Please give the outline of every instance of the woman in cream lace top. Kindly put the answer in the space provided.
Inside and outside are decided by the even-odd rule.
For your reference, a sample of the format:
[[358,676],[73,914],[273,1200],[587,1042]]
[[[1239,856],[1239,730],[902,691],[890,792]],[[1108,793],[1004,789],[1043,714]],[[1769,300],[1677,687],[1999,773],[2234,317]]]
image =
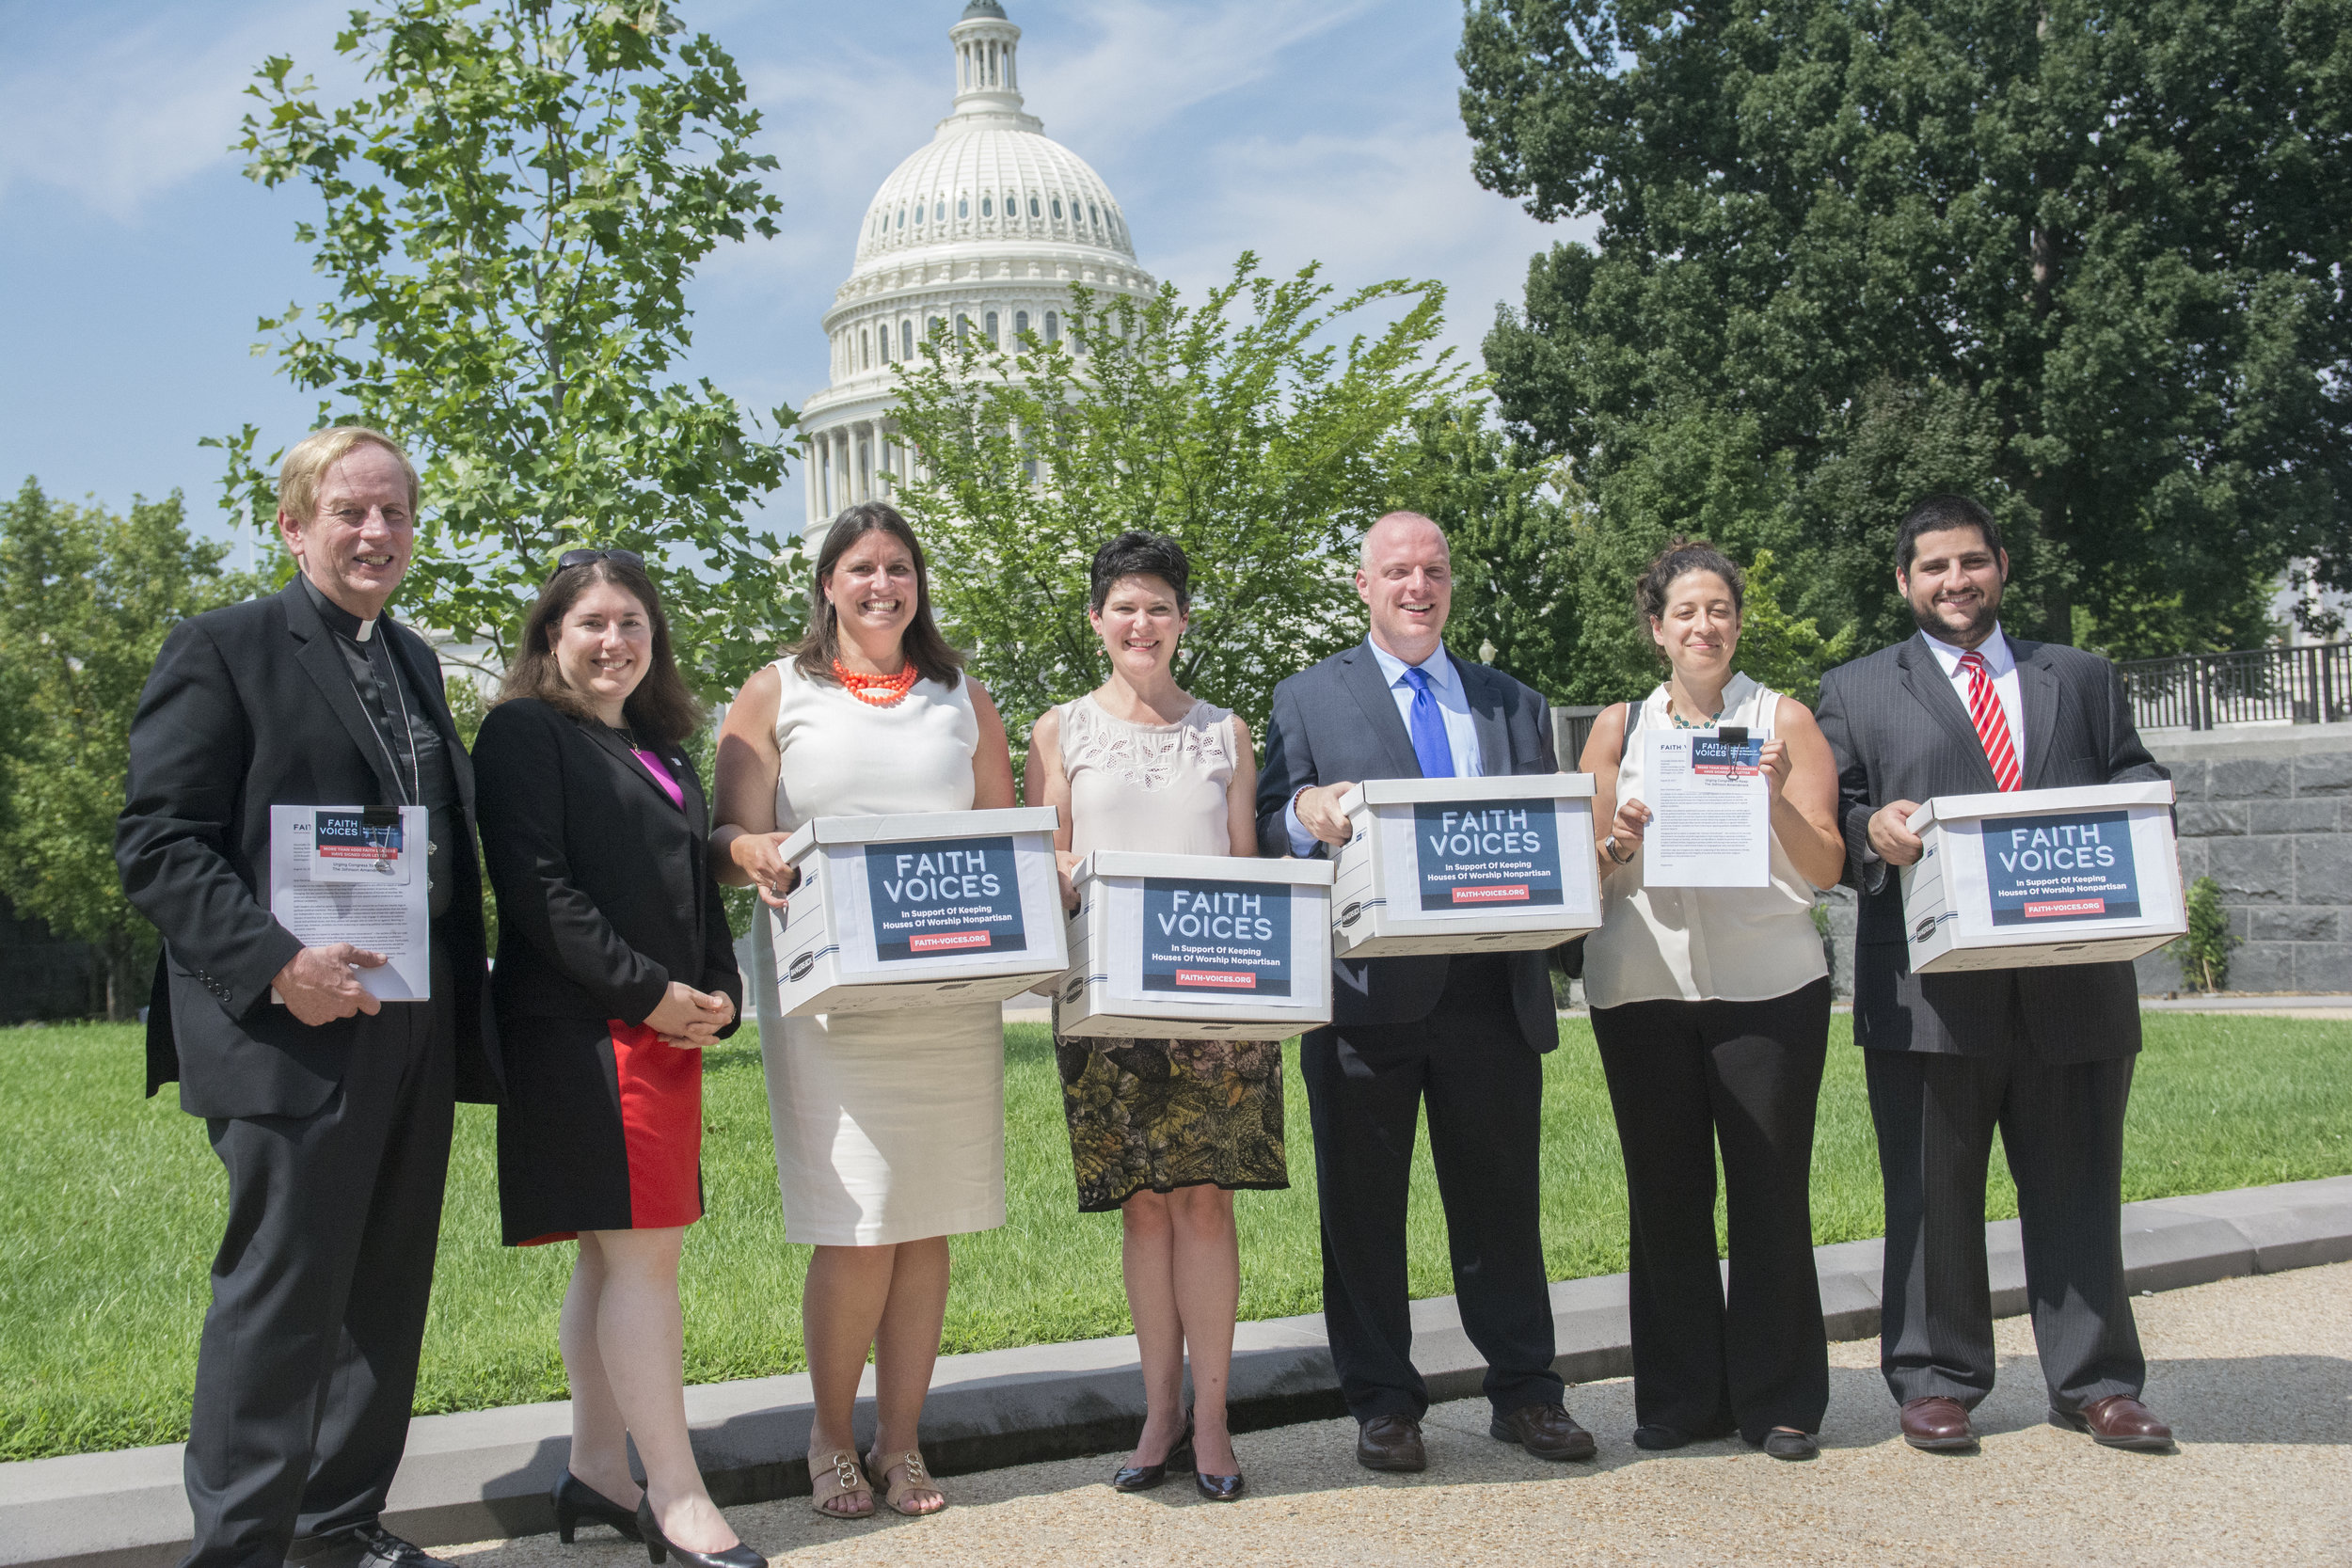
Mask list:
[[[1225,1396],[1239,1288],[1233,1190],[1286,1188],[1279,1042],[1167,1039],[1068,1039],[1056,1037],[1081,1210],[1122,1214],[1125,1278],[1146,1380],[1148,1416],[1139,1442],[1112,1484],[1128,1491],[1156,1485],[1171,1470],[1194,1469],[1202,1495],[1224,1501],[1241,1494],[1241,1479],[1226,1427]],[[1246,857],[1255,853],[1254,766],[1248,729],[1236,716],[1180,690],[1170,671],[1188,610],[1188,565],[1180,547],[1166,538],[1130,533],[1104,545],[1093,562],[1089,619],[1107,654],[1112,673],[1097,690],[1046,712],[1036,725],[1028,754],[1025,800],[1061,807],[1064,863],[1098,848]],[[1187,1350],[1197,1401],[1189,1422],[1180,1402]]]

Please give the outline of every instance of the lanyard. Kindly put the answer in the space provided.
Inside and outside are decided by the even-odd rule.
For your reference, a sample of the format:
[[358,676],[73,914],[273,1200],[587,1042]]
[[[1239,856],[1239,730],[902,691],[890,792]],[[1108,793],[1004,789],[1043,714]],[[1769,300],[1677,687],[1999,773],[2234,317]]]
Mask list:
[[[418,753],[413,721],[405,701],[405,683],[399,677],[395,656],[388,642],[385,648],[388,663],[391,665],[390,679],[400,708],[403,731],[408,742],[410,778],[406,788],[403,789],[399,771],[400,759],[368,705],[362,703],[362,712],[391,766],[395,788],[401,792],[404,805],[421,804],[421,760]],[[361,644],[363,657],[367,657],[371,672],[374,673],[374,666],[366,644]]]

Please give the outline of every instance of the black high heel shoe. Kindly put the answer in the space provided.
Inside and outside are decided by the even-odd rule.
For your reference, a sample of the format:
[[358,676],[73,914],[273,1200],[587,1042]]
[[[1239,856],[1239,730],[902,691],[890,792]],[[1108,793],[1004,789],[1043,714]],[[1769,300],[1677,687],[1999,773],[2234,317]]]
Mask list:
[[580,1481],[566,1469],[551,1489],[550,1499],[561,1543],[573,1544],[576,1527],[582,1520],[606,1525],[629,1541],[641,1541],[635,1511],[614,1502]]
[[[1237,1500],[1245,1490],[1245,1481],[1242,1474],[1218,1475],[1207,1473],[1197,1466],[1197,1450],[1194,1469],[1196,1489],[1202,1497],[1211,1501],[1227,1502]],[[1188,1411],[1188,1427],[1192,1418]]]
[[1162,1484],[1169,1473],[1192,1472],[1195,1467],[1193,1446],[1193,1414],[1188,1408],[1183,1433],[1171,1447],[1167,1457],[1159,1464],[1136,1466],[1122,1466],[1116,1472],[1111,1483],[1116,1490],[1125,1493],[1147,1491]]
[[635,1523],[648,1552],[650,1561],[659,1568],[669,1555],[675,1555],[684,1568],[769,1568],[769,1560],[762,1554],[739,1541],[737,1546],[714,1553],[698,1552],[672,1544],[662,1534],[653,1513],[648,1497],[641,1498],[635,1516]]
[[1229,1475],[1213,1475],[1195,1469],[1196,1489],[1202,1497],[1211,1501],[1229,1502],[1240,1499],[1245,1488],[1245,1477],[1239,1473]]

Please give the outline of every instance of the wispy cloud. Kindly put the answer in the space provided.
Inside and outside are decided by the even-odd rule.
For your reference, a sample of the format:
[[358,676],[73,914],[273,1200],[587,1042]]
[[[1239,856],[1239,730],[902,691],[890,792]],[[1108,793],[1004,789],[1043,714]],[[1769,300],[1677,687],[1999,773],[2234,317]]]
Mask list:
[[1034,111],[1048,117],[1047,133],[1104,159],[1117,157],[1212,102],[1314,70],[1316,61],[1300,57],[1299,47],[1331,39],[1376,8],[1375,0],[1215,0],[1181,8],[1137,0],[1113,0],[1055,20],[1060,37],[1045,36],[1043,48],[1024,47],[1023,85]]
[[29,185],[50,186],[122,224],[135,223],[151,198],[230,161],[230,144],[252,102],[242,93],[253,71],[270,53],[295,53],[299,65],[327,78],[333,21],[318,5],[286,3],[260,8],[150,11],[118,7],[126,24],[97,29],[78,8],[40,17],[29,6],[10,20],[0,74],[0,210]]

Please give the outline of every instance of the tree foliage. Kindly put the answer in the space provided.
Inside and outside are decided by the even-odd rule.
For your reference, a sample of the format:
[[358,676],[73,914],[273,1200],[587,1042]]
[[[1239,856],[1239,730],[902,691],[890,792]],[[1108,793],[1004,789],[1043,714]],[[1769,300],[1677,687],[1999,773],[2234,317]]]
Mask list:
[[[1608,527],[1565,462],[1544,460],[1486,419],[1484,403],[1449,402],[1431,406],[1417,418],[1398,504],[1428,515],[1449,535],[1455,582],[1446,641],[1459,652],[1495,665],[1559,703],[1591,705],[1637,699],[1653,688],[1664,667],[1634,603],[1635,579],[1672,535],[1663,527]],[[1851,656],[1856,642],[1852,627],[1824,638],[1812,619],[1787,609],[1790,593],[1769,549],[1757,549],[1748,570],[1739,666],[1759,682],[1811,703],[1822,670]]]
[[[1263,726],[1274,682],[1361,637],[1361,613],[1352,588],[1356,542],[1399,490],[1412,414],[1450,389],[1459,376],[1448,351],[1429,352],[1441,325],[1442,287],[1430,282],[1384,281],[1338,299],[1312,264],[1287,279],[1266,277],[1245,253],[1228,281],[1189,306],[1168,285],[1148,302],[1104,300],[1077,286],[1067,341],[1047,343],[1032,333],[1000,350],[978,335],[936,331],[900,369],[898,424],[920,461],[899,483],[898,502],[928,542],[938,614],[1004,710],[1017,747],[1041,709],[1092,689],[1104,675],[1101,649],[1086,621],[1089,564],[1098,545],[1130,529],[1164,533],[1182,543],[1193,563],[1193,612],[1175,674],[1183,685]],[[1385,325],[1338,340],[1375,308],[1391,315]]]
[[[503,646],[503,637],[564,546],[623,545],[644,555],[661,578],[681,657],[706,690],[728,689],[770,654],[796,612],[775,583],[776,540],[745,529],[742,511],[783,479],[791,410],[778,407],[764,424],[709,384],[672,379],[691,339],[684,288],[692,268],[724,241],[772,235],[779,204],[757,182],[775,160],[746,150],[759,121],[730,55],[706,35],[687,37],[666,5],[517,0],[404,0],[380,11],[355,10],[336,50],[365,60],[373,96],[326,106],[286,56],[269,58],[247,91],[266,107],[244,122],[248,176],[264,184],[307,183],[325,210],[295,231],[337,290],[326,304],[264,320],[282,372],[300,388],[328,392],[319,417],[376,425],[405,442],[423,465],[420,547],[401,601],[410,617]],[[272,515],[274,459],[257,461],[255,430],[229,436],[225,502],[262,527]]]
[[1677,528],[1785,554],[1807,609],[1877,644],[1911,629],[1888,569],[1894,524],[1907,502],[1931,488],[1977,492],[2004,518],[2018,568],[2011,625],[2132,656],[2259,641],[2268,588],[2293,558],[2310,559],[2328,586],[2352,585],[2351,474],[2352,0],[2044,0],[2031,7],[1963,0],[1474,0],[1459,52],[1478,178],[1543,218],[1597,217],[1596,245],[1562,244],[1533,262],[1523,310],[1503,312],[1486,346],[1503,412],[1547,450],[1575,456],[1611,526]]
[[108,1016],[120,1020],[145,999],[143,968],[153,956],[153,933],[122,895],[113,858],[115,821],[126,799],[128,731],[138,699],[167,633],[183,618],[250,594],[251,579],[221,571],[228,546],[190,539],[178,493],[160,502],[135,501],[128,516],[51,500],[30,478],[13,499],[0,503],[0,889],[20,912],[40,918],[59,935],[96,945],[106,958]]

